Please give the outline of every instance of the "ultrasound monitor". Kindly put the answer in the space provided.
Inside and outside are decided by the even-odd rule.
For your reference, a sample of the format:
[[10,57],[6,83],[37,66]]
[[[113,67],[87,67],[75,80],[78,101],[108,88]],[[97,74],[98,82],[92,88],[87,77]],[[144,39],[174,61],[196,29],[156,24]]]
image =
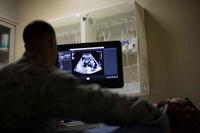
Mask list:
[[98,42],[88,43],[70,44],[66,44],[58,45],[58,50],[57,67],[67,72],[88,83],[96,83],[100,85],[101,87],[110,88],[119,88],[123,87],[124,83],[123,79],[122,58],[122,53],[121,42],[119,41],[110,41],[106,42]]

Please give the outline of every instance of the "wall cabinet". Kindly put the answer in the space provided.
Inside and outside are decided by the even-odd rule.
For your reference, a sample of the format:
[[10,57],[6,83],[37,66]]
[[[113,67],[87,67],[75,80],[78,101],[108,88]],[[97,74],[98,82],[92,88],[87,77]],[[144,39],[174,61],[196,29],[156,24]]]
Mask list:
[[61,44],[67,44],[85,42],[96,42],[103,41],[120,40],[122,44],[123,58],[123,68],[125,84],[124,88],[118,89],[112,89],[112,91],[123,94],[131,95],[135,95],[148,94],[149,92],[148,71],[147,48],[145,33],[144,18],[144,10],[137,2],[133,1],[126,1],[109,6],[94,10],[75,14],[61,18],[49,21],[55,28],[58,45]]
[[0,16],[0,67],[1,67],[7,63],[12,62],[10,61],[14,61],[14,48],[15,32],[15,26],[17,25],[13,24],[15,23],[5,18],[1,18]]

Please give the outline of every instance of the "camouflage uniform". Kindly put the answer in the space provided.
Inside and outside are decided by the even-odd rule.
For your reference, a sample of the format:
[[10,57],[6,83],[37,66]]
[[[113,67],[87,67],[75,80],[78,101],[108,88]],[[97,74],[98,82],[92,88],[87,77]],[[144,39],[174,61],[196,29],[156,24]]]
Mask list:
[[54,132],[53,127],[55,130],[55,124],[52,124],[53,120],[65,118],[85,121],[89,123],[97,123],[102,122],[114,125],[124,125],[143,124],[147,125],[152,124],[157,124],[163,117],[163,112],[137,97],[127,97],[118,95],[102,89],[98,85],[92,84],[88,85],[78,80],[72,76],[62,71],[55,68],[53,70],[49,70],[32,54],[25,53],[21,59],[4,67],[0,71],[0,132],[13,131],[17,131],[29,133],[50,132]]

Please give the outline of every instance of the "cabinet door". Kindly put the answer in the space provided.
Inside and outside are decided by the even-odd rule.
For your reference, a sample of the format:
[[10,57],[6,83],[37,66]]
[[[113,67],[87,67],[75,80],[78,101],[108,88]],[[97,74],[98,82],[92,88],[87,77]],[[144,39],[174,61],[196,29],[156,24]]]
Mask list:
[[136,1],[135,4],[135,14],[137,19],[136,20],[136,34],[138,38],[138,54],[138,58],[139,74],[140,88],[141,94],[148,94],[150,93],[149,82],[148,62],[147,44],[146,38],[145,23],[144,8],[142,8]]
[[15,37],[14,39],[15,29],[15,24],[13,22],[9,22],[9,20],[2,18],[0,18],[0,67],[1,67],[6,64],[14,60],[14,43]]

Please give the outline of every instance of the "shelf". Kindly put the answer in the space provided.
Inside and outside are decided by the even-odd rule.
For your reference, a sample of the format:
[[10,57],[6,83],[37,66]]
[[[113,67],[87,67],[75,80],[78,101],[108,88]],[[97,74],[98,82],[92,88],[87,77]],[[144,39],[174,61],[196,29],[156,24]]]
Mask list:
[[5,52],[9,52],[8,48],[0,48],[1,53],[2,51]]
[[0,46],[0,64],[1,62],[0,66],[3,62],[3,64],[9,63],[13,61],[14,61],[15,45],[14,46],[15,42],[15,35],[16,23],[13,23],[15,22],[8,20],[10,19],[0,17],[0,41],[1,39]]

